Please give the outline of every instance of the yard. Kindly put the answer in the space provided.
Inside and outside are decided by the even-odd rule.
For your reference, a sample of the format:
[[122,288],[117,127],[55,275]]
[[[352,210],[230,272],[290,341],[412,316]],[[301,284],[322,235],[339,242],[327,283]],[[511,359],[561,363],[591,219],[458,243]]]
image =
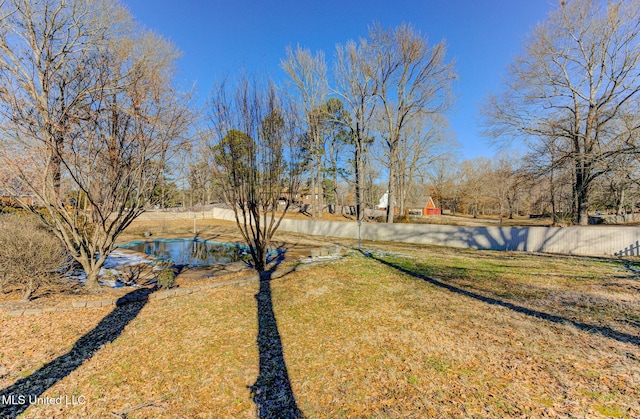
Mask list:
[[253,281],[166,300],[133,303],[118,307],[0,319],[0,392],[2,396],[40,386],[40,398],[66,396],[69,404],[39,402],[27,410],[23,417],[122,417],[137,418],[256,417],[256,403],[260,405],[262,417],[278,416],[274,406],[260,400],[260,391],[281,391],[306,418],[515,417],[640,417],[640,278],[634,261],[465,250],[411,245],[365,243],[370,253],[351,252],[341,260],[301,268],[270,282],[270,286]]

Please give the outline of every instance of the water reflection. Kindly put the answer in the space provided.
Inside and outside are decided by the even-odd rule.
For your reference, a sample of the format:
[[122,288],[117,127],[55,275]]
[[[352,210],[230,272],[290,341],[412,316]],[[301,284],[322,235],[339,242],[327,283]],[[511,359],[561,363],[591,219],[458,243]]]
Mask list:
[[120,246],[121,247],[150,255],[160,260],[170,262],[176,265],[186,265],[192,267],[235,262],[243,259],[247,257],[247,250],[244,246],[195,239],[159,239],[161,240],[131,242]]

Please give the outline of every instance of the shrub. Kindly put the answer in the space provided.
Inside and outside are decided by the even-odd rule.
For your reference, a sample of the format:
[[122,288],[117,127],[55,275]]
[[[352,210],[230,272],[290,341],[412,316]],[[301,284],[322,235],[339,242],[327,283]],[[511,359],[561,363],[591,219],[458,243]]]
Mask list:
[[394,223],[410,223],[412,222],[409,216],[405,215],[395,215],[394,218]]
[[[394,215],[394,223],[410,223],[412,222],[410,218],[403,215]],[[386,223],[387,219],[386,216],[378,216],[373,219],[375,222],[380,223]]]
[[175,271],[171,268],[165,268],[158,274],[157,278],[158,288],[173,288],[175,285]]
[[33,216],[22,214],[0,214],[0,289],[10,286],[21,290],[23,300],[30,300],[38,288],[61,276],[70,263],[69,257],[64,247],[57,237],[52,233]]
[[24,210],[11,206],[0,206],[0,214],[20,214],[25,212]]

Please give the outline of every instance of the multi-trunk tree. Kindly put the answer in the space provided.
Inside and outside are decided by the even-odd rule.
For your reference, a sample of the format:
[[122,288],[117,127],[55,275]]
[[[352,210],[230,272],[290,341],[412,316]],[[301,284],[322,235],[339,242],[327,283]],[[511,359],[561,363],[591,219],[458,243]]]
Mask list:
[[[45,0],[39,1],[11,0],[1,3],[0,12],[0,127],[3,138],[0,148],[0,159],[5,169],[36,201],[39,210],[25,200],[24,205],[40,216],[64,244],[71,255],[86,271],[88,288],[97,289],[99,271],[119,235],[148,205],[163,174],[166,161],[189,121],[189,113],[181,96],[172,87],[173,63],[178,54],[173,46],[157,36],[135,25],[126,10],[116,2]],[[5,192],[12,193],[9,185],[5,185]]]
[[[448,134],[446,130],[447,124],[445,118],[440,115],[432,115],[421,118],[414,118],[404,126],[395,150],[397,159],[393,162],[395,169],[395,188],[396,204],[402,215],[412,205],[420,207],[425,204],[426,190],[419,185],[427,176],[427,168],[436,161],[438,156],[442,155],[448,147]],[[384,165],[389,166],[391,162],[389,158],[388,149],[385,145],[379,153]]]
[[301,175],[303,168],[303,156],[301,152],[305,137],[298,127],[294,113],[272,83],[261,83],[244,76],[233,85],[226,82],[219,84],[214,90],[210,103],[211,129],[216,141],[213,149],[216,177],[219,182],[218,186],[228,206],[233,210],[236,223],[249,249],[255,269],[262,275],[268,268],[268,254],[274,235],[282,220],[299,193]]

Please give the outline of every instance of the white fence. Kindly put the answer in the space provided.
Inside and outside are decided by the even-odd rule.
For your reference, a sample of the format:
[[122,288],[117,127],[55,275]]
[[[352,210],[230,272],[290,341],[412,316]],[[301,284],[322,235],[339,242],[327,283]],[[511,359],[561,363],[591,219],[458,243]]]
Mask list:
[[[420,224],[394,224],[362,223],[361,236],[363,240],[392,241],[491,250],[508,250],[583,255],[607,255],[640,256],[640,227],[612,226],[540,227],[455,226]],[[356,222],[339,222],[284,219],[279,230],[313,235],[357,239],[358,229]],[[149,212],[142,215],[142,219],[175,219],[212,218],[226,220],[234,220],[233,211],[215,207],[213,210],[198,212]]]

